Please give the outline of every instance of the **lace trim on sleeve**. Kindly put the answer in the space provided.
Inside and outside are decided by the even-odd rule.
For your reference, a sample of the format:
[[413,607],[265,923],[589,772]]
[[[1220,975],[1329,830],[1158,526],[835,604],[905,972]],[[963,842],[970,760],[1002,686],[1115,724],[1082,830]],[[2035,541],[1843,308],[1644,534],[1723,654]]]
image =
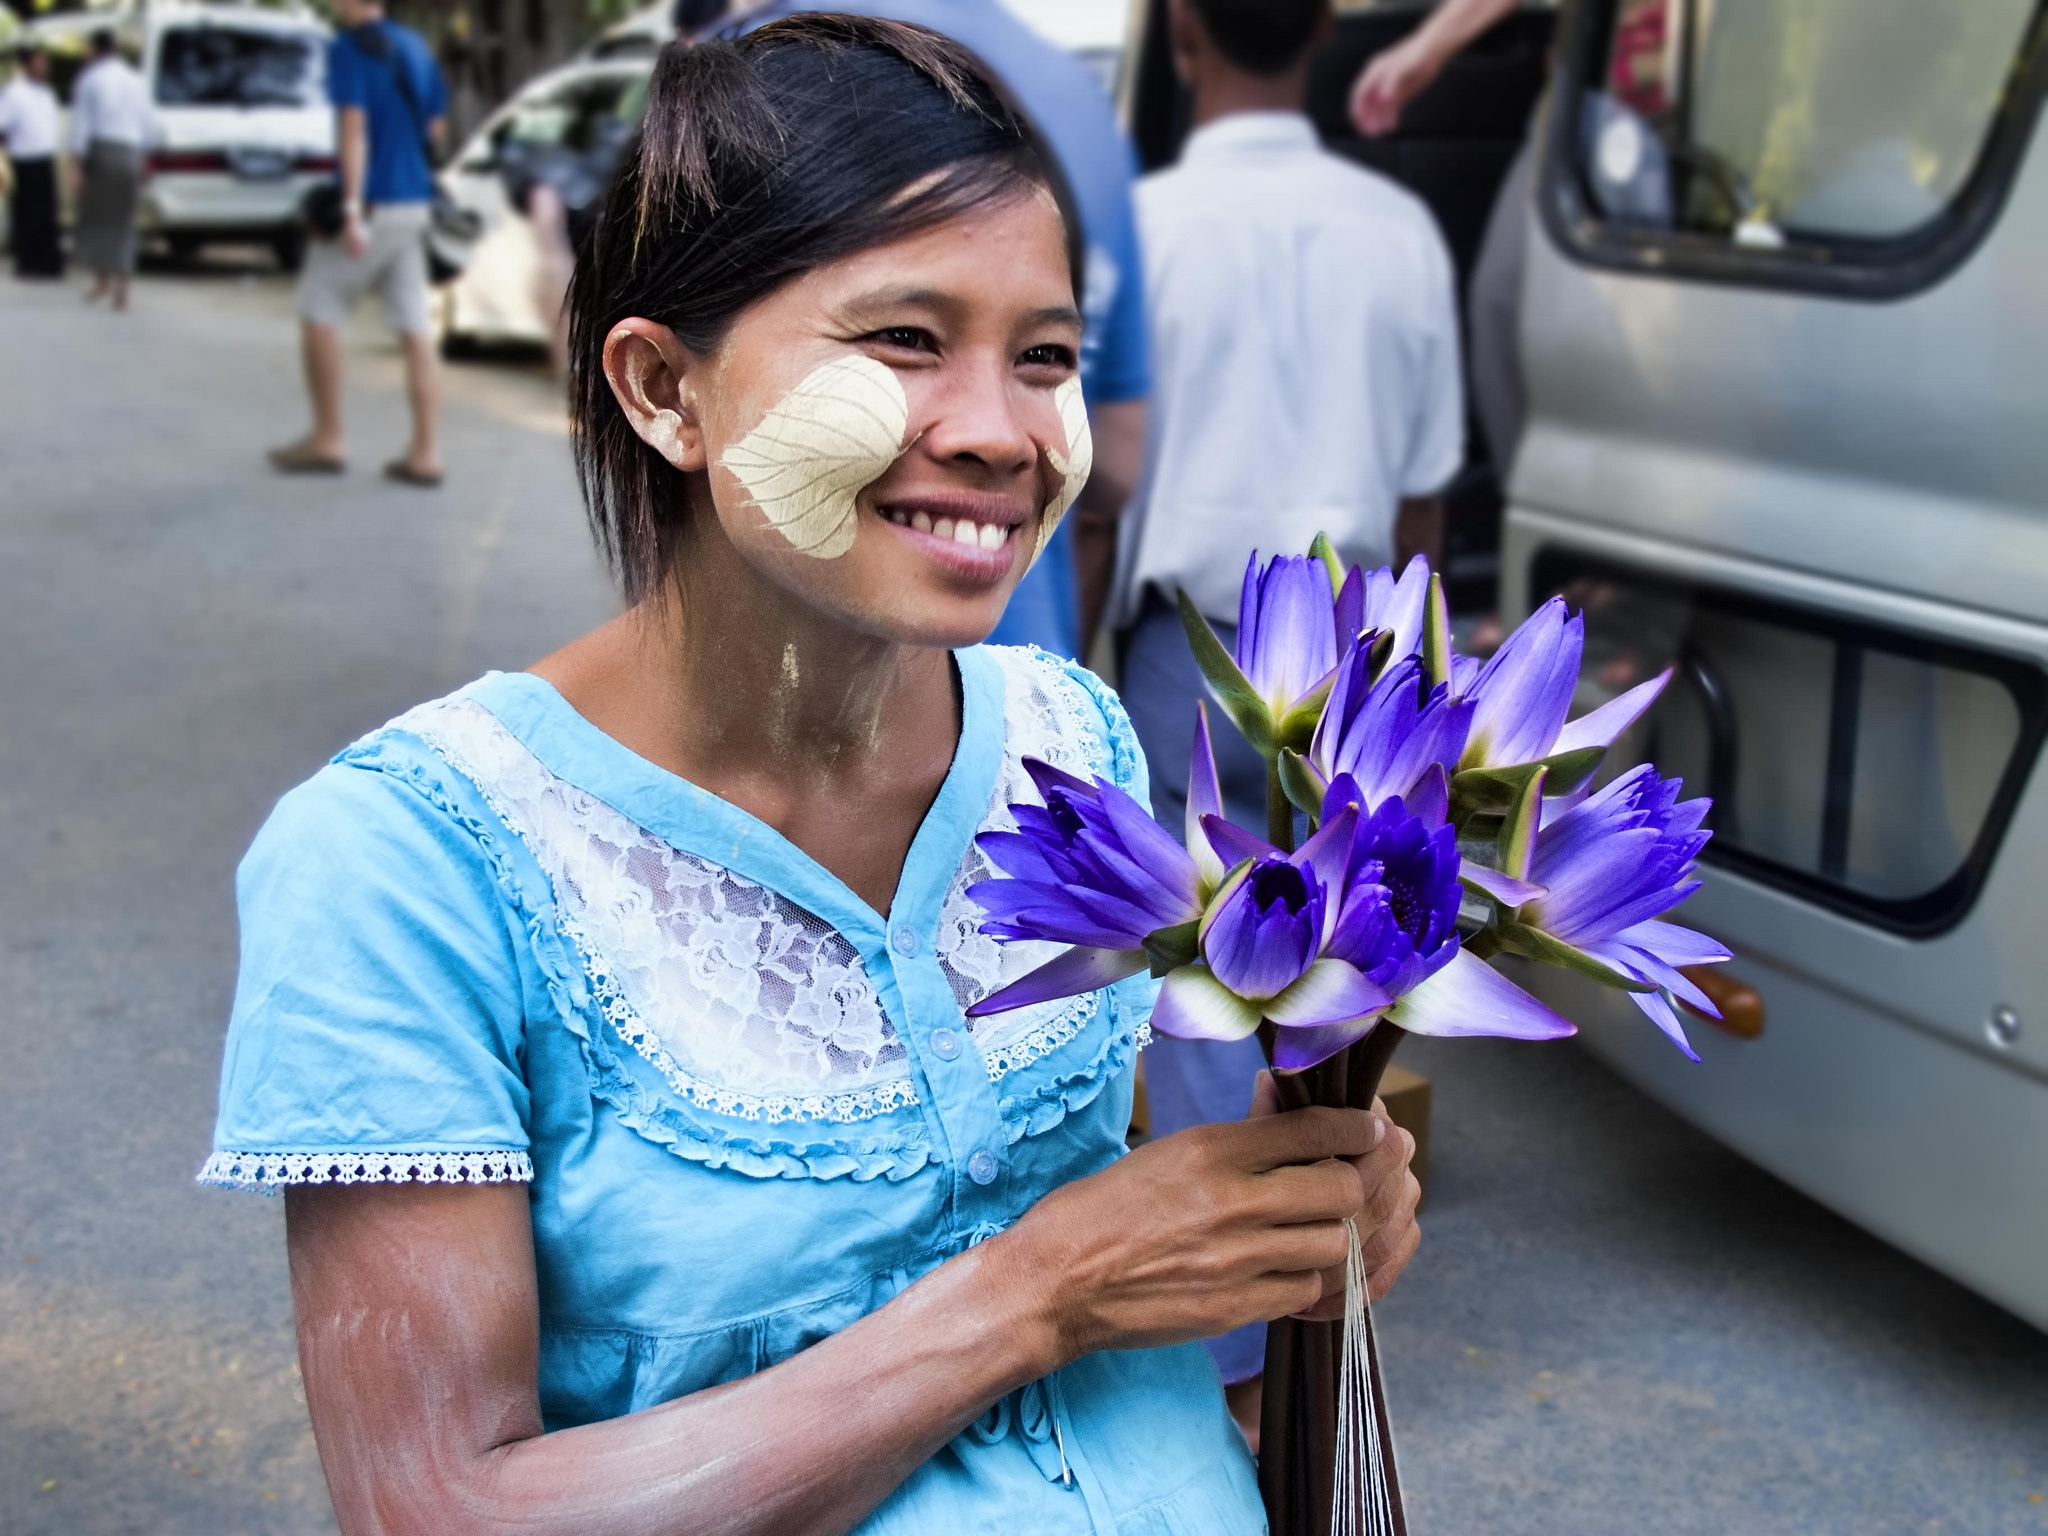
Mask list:
[[218,1151],[209,1156],[197,1177],[200,1184],[277,1194],[288,1185],[340,1183],[468,1183],[531,1182],[535,1175],[529,1155],[525,1151],[493,1150],[459,1152],[434,1150],[264,1152]]

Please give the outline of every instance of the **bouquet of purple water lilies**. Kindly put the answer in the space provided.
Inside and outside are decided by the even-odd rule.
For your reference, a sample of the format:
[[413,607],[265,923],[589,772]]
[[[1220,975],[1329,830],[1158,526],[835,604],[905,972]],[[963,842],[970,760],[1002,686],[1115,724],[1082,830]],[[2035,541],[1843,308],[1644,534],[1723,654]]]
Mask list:
[[[1307,557],[1253,558],[1244,579],[1234,655],[1182,594],[1188,640],[1219,705],[1268,766],[1265,837],[1225,819],[1205,710],[1198,705],[1183,846],[1118,788],[1026,760],[1043,805],[1013,805],[1017,831],[983,833],[978,843],[1005,876],[970,888],[997,939],[1062,942],[1071,948],[968,1010],[977,1016],[1088,991],[1149,969],[1162,982],[1151,1026],[1175,1037],[1230,1041],[1258,1033],[1284,1104],[1368,1104],[1403,1033],[1553,1039],[1574,1026],[1487,963],[1502,952],[1566,968],[1626,993],[1681,1051],[1695,1059],[1673,1001],[1719,1016],[1686,968],[1731,958],[1717,941],[1659,918],[1693,892],[1707,799],[1679,800],[1680,784],[1641,764],[1595,786],[1610,745],[1657,699],[1669,672],[1571,720],[1583,646],[1583,622],[1555,598],[1540,608],[1486,661],[1455,655],[1441,583],[1419,557],[1403,572],[1346,570],[1320,537]],[[1406,1530],[1356,1228],[1352,1228],[1341,1339],[1330,1325],[1284,1319],[1268,1328],[1259,1476],[1275,1536],[1398,1536]]]
[[[977,1016],[1087,991],[1148,969],[1163,980],[1151,1026],[1182,1038],[1235,1040],[1260,1031],[1274,1068],[1308,1069],[1378,1029],[1545,1040],[1571,1034],[1574,1026],[1485,962],[1502,951],[1561,966],[1627,993],[1680,1050],[1693,1057],[1672,998],[1719,1017],[1683,968],[1731,958],[1714,939],[1658,918],[1692,892],[1708,799],[1679,800],[1680,785],[1642,764],[1592,788],[1610,744],[1657,699],[1669,671],[1576,719],[1568,719],[1581,664],[1583,621],[1554,598],[1533,613],[1485,663],[1454,654],[1441,582],[1418,556],[1397,580],[1390,569],[1345,571],[1320,537],[1308,557],[1253,558],[1243,585],[1234,656],[1183,596],[1180,606],[1196,656],[1221,708],[1270,766],[1265,837],[1224,820],[1205,711],[1198,706],[1183,847],[1120,789],[1026,760],[1044,805],[1013,805],[1018,831],[983,833],[979,845],[1006,876],[970,888],[997,939],[1064,942],[1073,948],[970,1009]],[[1313,830],[1294,847],[1297,810]]]

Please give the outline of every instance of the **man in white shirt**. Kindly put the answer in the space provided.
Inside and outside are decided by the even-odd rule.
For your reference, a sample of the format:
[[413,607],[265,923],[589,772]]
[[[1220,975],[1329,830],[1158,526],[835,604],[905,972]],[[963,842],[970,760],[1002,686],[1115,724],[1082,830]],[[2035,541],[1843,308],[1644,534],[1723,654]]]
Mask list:
[[71,133],[74,173],[80,183],[75,252],[80,263],[94,272],[94,284],[87,296],[90,301],[112,292],[114,309],[126,309],[135,256],[135,221],[144,152],[152,136],[153,119],[145,81],[119,54],[114,32],[104,29],[94,33],[91,43],[94,61],[80,76],[73,95]]
[[19,55],[16,73],[0,91],[0,138],[13,169],[9,229],[17,277],[60,277],[64,269],[57,225],[56,160],[58,145],[58,104],[48,82],[47,58],[39,48],[29,47]]
[[[1463,462],[1463,411],[1452,261],[1425,205],[1389,180],[1322,150],[1303,108],[1310,48],[1330,27],[1328,0],[1172,0],[1175,64],[1194,92],[1194,129],[1176,166],[1140,181],[1136,193],[1153,365],[1153,448],[1149,478],[1119,542],[1120,692],[1149,758],[1155,815],[1176,834],[1182,830],[1194,707],[1206,694],[1173,603],[1181,588],[1232,644],[1241,579],[1251,552],[1304,554],[1317,531],[1328,535],[1344,559],[1370,567],[1439,551],[1442,490]],[[1262,1059],[1256,1040],[1229,1045],[1157,1039],[1147,1053],[1147,1084],[1154,1134],[1244,1115]],[[1265,828],[1265,765],[1218,715],[1218,769],[1231,817],[1255,831]],[[1253,1328],[1212,1343],[1241,1422],[1253,1424],[1264,1331]]]

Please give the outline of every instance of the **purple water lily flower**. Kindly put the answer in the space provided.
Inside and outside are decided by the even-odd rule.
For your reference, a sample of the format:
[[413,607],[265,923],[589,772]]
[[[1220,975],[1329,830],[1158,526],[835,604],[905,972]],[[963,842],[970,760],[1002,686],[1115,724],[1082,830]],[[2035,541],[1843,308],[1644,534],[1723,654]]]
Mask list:
[[1392,662],[1376,683],[1371,681],[1371,646],[1356,643],[1340,667],[1306,760],[1325,786],[1343,774],[1354,780],[1367,813],[1390,797],[1409,797],[1433,767],[1448,773],[1461,760],[1475,707],[1464,701],[1453,702],[1448,684],[1429,688],[1420,659],[1411,655]]
[[1255,553],[1249,562],[1242,588],[1234,659],[1243,676],[1277,720],[1327,682],[1343,652],[1359,632],[1363,614],[1365,577],[1354,569],[1339,592],[1333,592],[1330,574],[1319,558],[1276,556],[1261,569]]
[[1427,776],[1419,808],[1389,796],[1367,815],[1357,782],[1342,776],[1332,784],[1318,832],[1290,856],[1210,814],[1202,819],[1207,838],[1232,871],[1200,926],[1201,959],[1168,972],[1151,1022],[1160,1032],[1187,1038],[1238,1039],[1268,1020],[1274,1025],[1273,1065],[1292,1070],[1311,1066],[1370,1032],[1381,1018],[1430,1034],[1502,1034],[1535,1039],[1571,1034],[1572,1026],[1460,948],[1456,924],[1461,897],[1456,832],[1445,820],[1441,768]]
[[1583,650],[1583,618],[1569,612],[1563,598],[1551,598],[1526,619],[1458,694],[1474,708],[1460,769],[1515,767],[1610,744],[1656,700],[1671,675],[1670,668],[1576,720],[1567,720],[1578,678]]
[[1427,558],[1419,554],[1412,557],[1397,580],[1388,565],[1364,574],[1364,603],[1360,629],[1386,631],[1393,636],[1391,658],[1397,660],[1420,653],[1422,643],[1431,573]]
[[1085,781],[1028,757],[1023,763],[1044,799],[1044,806],[1012,805],[1018,831],[981,833],[976,844],[1009,877],[978,882],[965,892],[990,915],[980,930],[1000,939],[1061,942],[1075,947],[967,1010],[976,1016],[1094,990],[1148,968],[1147,942],[1155,933],[1193,923],[1203,911],[1206,884],[1195,860],[1133,799],[1105,780]]
[[1181,616],[1196,660],[1219,703],[1252,746],[1271,763],[1283,747],[1300,750],[1313,734],[1340,659],[1359,634],[1365,602],[1365,576],[1355,569],[1333,586],[1333,568],[1320,557],[1276,557],[1262,567],[1255,552],[1248,564],[1242,588],[1235,651],[1226,650],[1184,591],[1179,598]]
[[[1711,1018],[1720,1016],[1709,998],[1679,968],[1731,959],[1731,951],[1706,935],[1656,918],[1698,889],[1693,862],[1712,834],[1699,830],[1710,799],[1677,800],[1682,781],[1662,778],[1646,763],[1621,776],[1542,829],[1536,843],[1529,877],[1544,888],[1541,896],[1518,909],[1507,938],[1517,948],[1517,930],[1531,930],[1610,970],[1620,984],[1666,989]],[[1698,1060],[1668,999],[1660,990],[1631,990],[1635,1002],[1688,1057]],[[1536,958],[1550,958],[1537,943]]]

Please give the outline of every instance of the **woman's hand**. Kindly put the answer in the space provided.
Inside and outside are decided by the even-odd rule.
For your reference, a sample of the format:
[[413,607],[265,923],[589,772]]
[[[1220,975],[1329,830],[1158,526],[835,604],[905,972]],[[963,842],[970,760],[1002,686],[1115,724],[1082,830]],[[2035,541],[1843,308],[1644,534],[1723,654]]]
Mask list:
[[1270,1083],[1263,1080],[1253,1117],[1239,1124],[1202,1126],[1148,1144],[1102,1172],[1054,1191],[986,1249],[999,1253],[1010,1284],[1022,1288],[1053,1334],[1052,1353],[1062,1360],[1100,1349],[1144,1347],[1218,1335],[1245,1323],[1293,1314],[1335,1316],[1341,1312],[1347,1242],[1344,1219],[1359,1217],[1378,1291],[1392,1282],[1416,1244],[1407,1162],[1413,1144],[1380,1113],[1318,1107],[1278,1114]]
[[[1376,1097],[1371,1110],[1386,1124],[1389,1132],[1369,1154],[1353,1162],[1366,1192],[1364,1211],[1358,1221],[1369,1298],[1376,1302],[1385,1295],[1419,1246],[1420,1232],[1415,1217],[1422,1190],[1411,1168],[1416,1141],[1408,1131],[1394,1124],[1383,1101]],[[1298,1315],[1316,1321],[1331,1321],[1343,1316],[1344,1268],[1341,1264],[1326,1275],[1324,1301]],[[1270,1072],[1262,1072],[1257,1079],[1250,1119],[1280,1113],[1278,1094]]]

